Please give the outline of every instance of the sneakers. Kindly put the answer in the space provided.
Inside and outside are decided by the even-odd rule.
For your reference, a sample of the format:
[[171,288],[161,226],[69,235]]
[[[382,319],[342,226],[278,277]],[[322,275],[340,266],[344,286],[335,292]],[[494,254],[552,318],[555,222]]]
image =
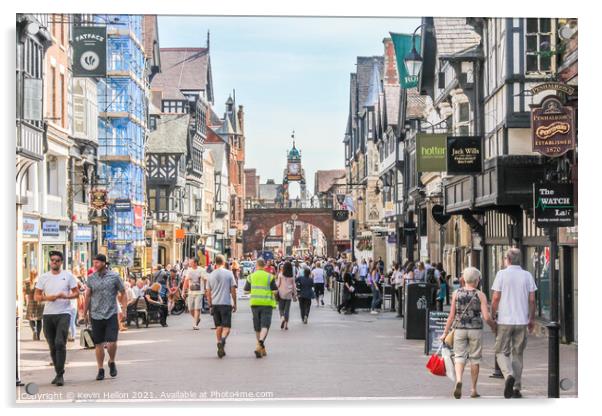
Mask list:
[[308,318],[306,315],[303,319],[303,323],[306,324],[308,323]]
[[371,309],[370,314],[375,315],[379,314],[378,313],[376,310],[372,310]]
[[262,348],[260,344],[258,342],[254,351],[255,356],[259,359],[260,358],[262,357]]
[[192,328],[194,330],[199,330],[199,326],[197,325],[193,325]]
[[505,381],[504,396],[506,399],[510,399],[512,397],[514,384],[515,382],[515,378],[511,375],[507,377]]
[[110,372],[111,377],[116,377],[117,375],[117,370],[115,362],[108,362],[108,364]]
[[57,381],[56,382],[52,384],[55,384],[59,387],[64,385],[64,380],[62,375],[57,375],[53,381]]
[[104,379],[105,375],[104,368],[102,368],[98,370],[98,373],[95,379],[99,381]]
[[518,390],[513,390],[512,397],[513,398],[521,398],[523,397],[520,391]]
[[454,398],[459,399],[461,398],[462,392],[462,384],[461,382],[457,382],[454,389],[453,394]]
[[217,354],[220,359],[224,357],[226,354],[224,349],[224,345],[223,341],[217,343]]

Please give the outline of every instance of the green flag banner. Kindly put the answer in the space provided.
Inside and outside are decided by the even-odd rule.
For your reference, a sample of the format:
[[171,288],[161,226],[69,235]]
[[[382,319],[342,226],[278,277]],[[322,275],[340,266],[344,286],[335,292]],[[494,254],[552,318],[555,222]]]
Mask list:
[[[394,47],[401,87],[405,89],[416,87],[418,83],[418,76],[409,76],[404,60],[405,56],[412,50],[412,35],[396,33],[390,32],[391,37]],[[420,50],[421,39],[420,36],[414,36],[414,44],[417,50]]]

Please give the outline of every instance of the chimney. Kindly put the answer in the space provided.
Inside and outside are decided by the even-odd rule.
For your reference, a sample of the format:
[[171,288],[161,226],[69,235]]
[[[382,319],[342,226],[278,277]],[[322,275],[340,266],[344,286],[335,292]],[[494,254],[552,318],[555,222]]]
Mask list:
[[208,29],[207,34],[206,47],[208,51],[210,48],[210,32]]
[[241,132],[244,136],[244,130],[245,132],[244,125],[244,116],[243,105],[239,105],[238,109],[238,113],[237,115],[241,131]]

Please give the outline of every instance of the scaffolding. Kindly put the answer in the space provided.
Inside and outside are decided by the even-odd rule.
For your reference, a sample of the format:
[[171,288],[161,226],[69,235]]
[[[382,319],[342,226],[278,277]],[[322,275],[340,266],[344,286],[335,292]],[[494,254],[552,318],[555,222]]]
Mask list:
[[[110,263],[119,266],[132,266],[135,247],[144,241],[144,224],[140,219],[145,202],[144,146],[147,134],[146,124],[148,107],[148,92],[147,69],[142,43],[142,15],[94,15],[93,22],[107,27],[107,75],[98,82],[98,140],[99,178],[107,184],[108,198],[108,219],[103,228],[103,235],[107,245]],[[129,208],[115,205],[115,200],[130,201]]]

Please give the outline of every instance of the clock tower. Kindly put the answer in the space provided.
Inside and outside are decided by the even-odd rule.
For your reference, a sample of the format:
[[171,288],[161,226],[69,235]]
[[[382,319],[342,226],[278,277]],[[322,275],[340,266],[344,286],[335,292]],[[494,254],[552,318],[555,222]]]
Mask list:
[[306,184],[304,170],[301,163],[301,152],[296,148],[295,143],[294,130],[291,136],[293,140],[293,146],[287,153],[287,166],[284,172],[283,181],[284,200],[289,200],[288,186],[289,182],[299,182],[301,190],[300,200],[301,200],[303,204],[306,199]]

